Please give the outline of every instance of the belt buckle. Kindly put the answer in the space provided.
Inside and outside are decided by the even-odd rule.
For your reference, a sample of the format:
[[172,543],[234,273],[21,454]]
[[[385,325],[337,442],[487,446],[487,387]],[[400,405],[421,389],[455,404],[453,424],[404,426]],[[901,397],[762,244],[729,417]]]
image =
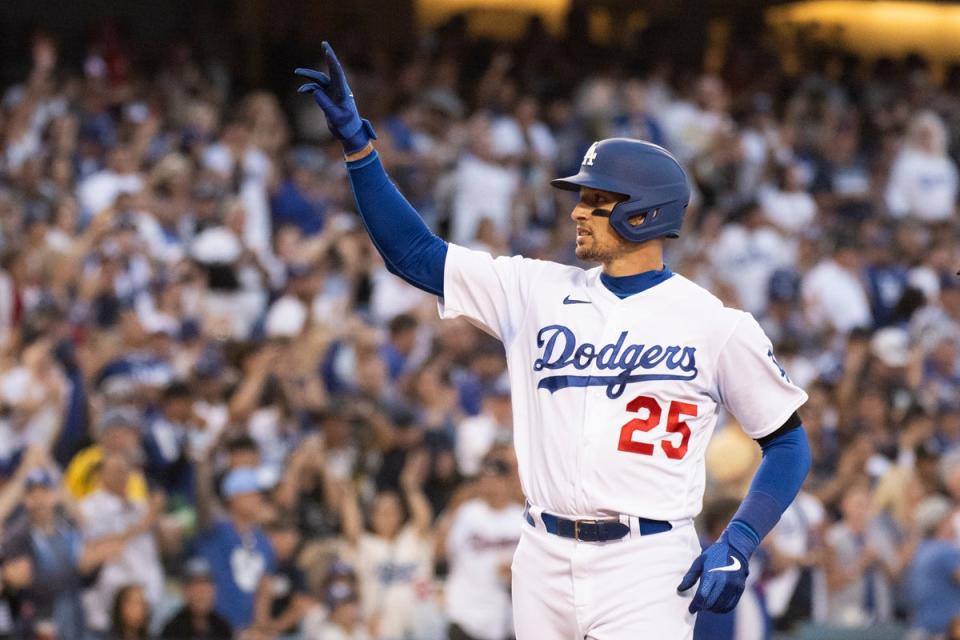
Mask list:
[[582,541],[580,537],[580,527],[581,523],[598,525],[600,522],[600,520],[574,520],[574,539],[578,541]]

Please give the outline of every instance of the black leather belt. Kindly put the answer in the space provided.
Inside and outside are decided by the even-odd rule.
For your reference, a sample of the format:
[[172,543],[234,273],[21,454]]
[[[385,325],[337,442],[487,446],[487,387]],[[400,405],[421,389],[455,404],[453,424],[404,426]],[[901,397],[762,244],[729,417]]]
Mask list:
[[[545,512],[541,512],[540,516],[547,532],[562,537],[587,542],[603,542],[623,539],[630,533],[630,526],[618,520],[571,520]],[[650,535],[667,531],[672,529],[670,522],[637,517],[639,535]],[[536,526],[534,518],[527,507],[524,513],[527,522],[532,526]]]

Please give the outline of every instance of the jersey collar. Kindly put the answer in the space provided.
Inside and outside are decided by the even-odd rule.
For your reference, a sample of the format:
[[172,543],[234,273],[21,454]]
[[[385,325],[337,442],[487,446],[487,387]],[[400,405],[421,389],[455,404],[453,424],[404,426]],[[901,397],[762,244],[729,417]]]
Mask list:
[[651,288],[665,281],[674,275],[665,264],[662,270],[653,270],[625,276],[611,276],[601,271],[599,278],[605,288],[619,298],[623,299]]

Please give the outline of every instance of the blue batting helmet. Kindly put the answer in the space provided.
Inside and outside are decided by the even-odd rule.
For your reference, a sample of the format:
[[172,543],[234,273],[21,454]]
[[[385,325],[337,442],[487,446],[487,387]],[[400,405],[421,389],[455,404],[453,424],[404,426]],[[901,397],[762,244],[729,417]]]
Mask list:
[[670,153],[658,145],[628,138],[612,138],[593,143],[585,155],[579,173],[573,176],[552,180],[552,187],[574,191],[587,187],[616,193],[627,197],[624,201],[617,203],[610,214],[610,223],[616,232],[628,241],[641,242],[661,237],[678,237],[690,196],[690,187],[685,171]]

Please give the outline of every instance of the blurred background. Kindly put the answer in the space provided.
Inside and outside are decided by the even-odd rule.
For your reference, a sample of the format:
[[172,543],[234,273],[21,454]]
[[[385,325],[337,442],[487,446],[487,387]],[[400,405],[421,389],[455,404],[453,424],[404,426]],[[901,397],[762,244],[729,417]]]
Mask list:
[[[815,462],[804,491],[751,562],[751,586],[734,614],[703,622],[697,640],[788,638],[960,638],[960,296],[956,161],[960,148],[960,2],[824,1],[786,3],[751,1],[358,0],[348,3],[287,0],[7,2],[0,13],[0,639],[209,638],[339,640],[509,639],[509,574],[522,511],[502,346],[462,321],[438,322],[435,300],[388,274],[358,222],[338,146],[310,98],[296,95],[296,66],[318,66],[321,39],[335,46],[392,177],[433,228],[451,241],[491,251],[576,263],[569,194],[548,188],[549,178],[575,172],[587,147],[598,138],[627,135],[665,145],[683,162],[696,184],[682,239],[668,244],[668,266],[760,319],[787,373],[811,395],[802,413]],[[698,529],[706,542],[726,525],[759,462],[760,449],[724,417],[707,454],[708,490]]]

